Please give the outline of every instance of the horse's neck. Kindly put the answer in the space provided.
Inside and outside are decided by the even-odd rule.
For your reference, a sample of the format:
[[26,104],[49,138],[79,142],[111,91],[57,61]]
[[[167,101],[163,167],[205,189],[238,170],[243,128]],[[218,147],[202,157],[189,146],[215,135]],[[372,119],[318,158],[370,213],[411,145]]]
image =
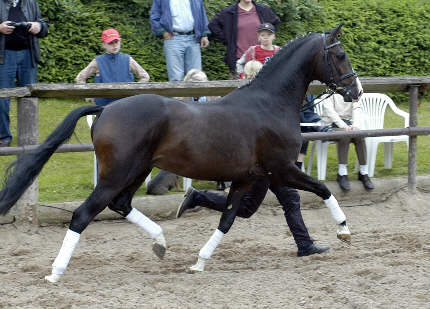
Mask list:
[[[250,90],[255,93],[257,97],[261,97],[263,93],[265,97],[270,98],[266,103],[265,101],[266,108],[271,110],[277,117],[285,117],[285,115],[290,113],[299,114],[301,106],[311,80],[311,78],[303,71],[286,68],[285,74],[279,73],[275,74],[274,78],[260,83],[251,84]],[[291,78],[286,79],[284,75],[289,75]]]
[[266,92],[271,99],[270,108],[281,114],[293,112],[299,113],[302,102],[310,83],[314,79],[313,72],[313,62],[317,52],[316,41],[311,39],[302,43],[288,58],[288,52],[277,59],[272,59],[267,65],[268,65],[250,85],[249,87],[255,91]]

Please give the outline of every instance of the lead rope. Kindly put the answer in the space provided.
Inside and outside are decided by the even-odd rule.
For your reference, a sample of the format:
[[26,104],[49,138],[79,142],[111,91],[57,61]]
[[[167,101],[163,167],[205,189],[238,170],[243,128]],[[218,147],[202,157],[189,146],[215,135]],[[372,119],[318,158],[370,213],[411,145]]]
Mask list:
[[[310,102],[306,104],[307,105],[301,108],[301,112],[305,111],[314,107],[330,97],[335,94],[335,93],[336,92],[331,89],[327,89],[321,93]],[[325,94],[329,94],[325,98],[315,103],[314,102]]]

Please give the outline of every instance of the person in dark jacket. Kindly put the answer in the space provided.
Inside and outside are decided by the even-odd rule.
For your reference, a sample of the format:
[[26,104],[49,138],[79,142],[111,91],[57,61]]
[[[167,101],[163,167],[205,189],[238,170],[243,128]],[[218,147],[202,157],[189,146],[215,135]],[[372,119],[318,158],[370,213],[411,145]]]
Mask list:
[[[0,73],[0,88],[14,88],[17,81],[17,86],[20,87],[36,82],[37,66],[40,59],[40,51],[38,39],[47,36],[49,24],[41,18],[40,10],[36,0],[0,0]],[[9,128],[10,124],[9,114],[10,98],[4,98],[0,100],[0,147],[9,146],[12,139],[12,135]]]
[[228,66],[230,71],[230,78],[237,79],[236,68],[236,62],[249,47],[258,44],[256,28],[264,23],[269,23],[273,25],[276,30],[279,28],[280,20],[278,16],[267,6],[251,0],[239,0],[234,4],[223,9],[215,15],[209,24],[209,28],[213,36],[224,44],[227,49],[224,61]]

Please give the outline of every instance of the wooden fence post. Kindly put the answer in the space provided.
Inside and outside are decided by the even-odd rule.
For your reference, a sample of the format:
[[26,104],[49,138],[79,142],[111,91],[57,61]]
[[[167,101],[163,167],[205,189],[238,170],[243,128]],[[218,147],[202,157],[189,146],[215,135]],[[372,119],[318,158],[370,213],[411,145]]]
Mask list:
[[[417,162],[416,158],[417,136],[409,136],[409,140],[408,163],[408,188],[411,193],[416,192],[416,172]],[[409,88],[409,99],[410,103],[409,114],[409,127],[416,127],[418,123],[417,114],[418,99],[418,95],[419,85],[411,85]]]
[[[34,97],[17,98],[18,137],[17,138],[17,142],[19,146],[28,145],[33,145],[38,144],[38,98]],[[37,177],[32,184],[25,192],[21,198],[17,201],[16,208],[17,208],[16,219],[22,223],[31,223],[38,226],[38,221],[36,209],[38,200],[38,182]]]

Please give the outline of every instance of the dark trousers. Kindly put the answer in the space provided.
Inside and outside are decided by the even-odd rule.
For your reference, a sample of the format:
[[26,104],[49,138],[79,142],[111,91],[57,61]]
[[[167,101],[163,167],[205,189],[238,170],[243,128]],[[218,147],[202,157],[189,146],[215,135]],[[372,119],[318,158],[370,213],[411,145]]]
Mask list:
[[348,160],[349,145],[351,142],[355,144],[355,147],[358,160],[360,165],[364,165],[367,164],[367,151],[365,142],[364,138],[360,137],[356,137],[358,138],[344,138],[339,140],[337,144],[338,160],[339,164],[347,164]]
[[[249,218],[256,212],[263,201],[266,194],[269,188],[275,195],[282,206],[287,223],[293,236],[298,248],[305,248],[312,244],[313,242],[309,235],[301,214],[300,205],[300,197],[296,189],[293,189],[285,186],[283,187],[273,187],[268,179],[266,178],[256,182],[251,188],[242,198],[240,202],[240,207],[236,215],[243,218]],[[197,205],[223,212],[226,207],[227,197],[226,195],[205,190],[198,192],[194,200],[196,206]]]

